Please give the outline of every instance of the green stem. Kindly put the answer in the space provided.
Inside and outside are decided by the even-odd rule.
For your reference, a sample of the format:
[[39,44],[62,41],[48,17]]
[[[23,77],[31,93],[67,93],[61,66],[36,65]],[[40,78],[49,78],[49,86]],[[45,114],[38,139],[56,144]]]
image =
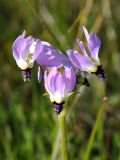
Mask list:
[[100,122],[102,122],[100,120],[104,110],[105,104],[106,106],[107,97],[104,97],[100,106],[99,112],[98,113],[97,118],[94,125],[92,132],[89,139],[87,147],[86,152],[84,155],[84,160],[89,160],[89,158],[92,147],[94,140],[96,132]]
[[62,160],[68,160],[68,155],[67,146],[67,142],[66,127],[66,109],[65,107],[58,117],[59,119],[61,134],[61,146],[62,156]]
[[53,148],[52,153],[51,160],[56,160],[56,159],[58,152],[60,144],[60,135],[61,137],[60,133],[60,129],[59,127],[57,135]]

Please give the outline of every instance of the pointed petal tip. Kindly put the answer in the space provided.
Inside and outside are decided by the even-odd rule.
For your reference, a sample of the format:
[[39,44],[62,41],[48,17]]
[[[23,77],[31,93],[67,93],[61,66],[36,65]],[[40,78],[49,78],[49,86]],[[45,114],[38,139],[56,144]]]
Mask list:
[[85,44],[82,43],[84,42],[79,39],[77,39],[78,46],[79,44],[80,46]]
[[84,25],[82,26],[83,30],[87,30],[85,26]]
[[83,26],[83,30],[86,38],[87,40],[88,42],[89,40],[89,38],[90,36],[87,29],[85,29],[87,28]]
[[25,29],[24,31],[23,29],[22,36],[25,37],[26,33]]
[[77,43],[79,46],[80,39],[78,37],[76,41]]
[[83,31],[87,31],[88,32],[87,28],[84,26],[82,26],[83,30]]
[[41,43],[41,40],[40,39],[36,39],[36,43]]
[[69,49],[66,51],[66,52],[68,56],[72,53],[73,50]]
[[41,41],[43,45],[50,46],[52,46],[50,43],[45,41]]

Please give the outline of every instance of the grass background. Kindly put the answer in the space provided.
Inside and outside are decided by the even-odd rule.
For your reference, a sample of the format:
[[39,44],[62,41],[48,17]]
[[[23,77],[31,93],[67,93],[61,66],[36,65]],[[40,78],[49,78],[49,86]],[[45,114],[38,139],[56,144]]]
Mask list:
[[[84,160],[88,149],[89,151],[89,160],[120,160],[120,17],[120,4],[119,0],[100,0],[47,0],[0,0],[0,81],[0,160],[60,160],[61,156],[59,148],[60,144],[60,138],[58,126],[58,119],[48,98],[43,96],[45,90],[43,86],[43,81],[40,85],[37,81],[37,65],[35,65],[32,75],[32,80],[28,83],[24,83],[20,72],[12,56],[12,43],[21,32],[26,29],[27,35],[31,35],[42,40],[50,42],[54,47],[65,53],[66,49],[72,48],[76,48],[76,38],[84,39],[82,32],[82,25],[86,26],[89,31],[94,31],[101,38],[102,44],[100,51],[100,58],[106,73],[106,78],[105,82],[93,75],[89,77],[91,87],[79,88],[82,93],[75,95],[69,102],[69,113],[67,122],[68,144],[70,160]],[[104,105],[102,104],[102,100],[105,95],[109,101]],[[100,117],[99,116],[101,107],[103,107]]]

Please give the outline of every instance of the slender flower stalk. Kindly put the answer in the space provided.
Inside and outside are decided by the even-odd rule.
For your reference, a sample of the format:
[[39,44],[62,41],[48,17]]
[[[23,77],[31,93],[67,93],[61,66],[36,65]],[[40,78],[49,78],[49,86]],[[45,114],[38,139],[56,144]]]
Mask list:
[[62,156],[62,160],[68,160],[68,155],[67,140],[66,125],[66,116],[67,110],[65,107],[60,114],[58,116],[60,126],[61,134],[61,146]]

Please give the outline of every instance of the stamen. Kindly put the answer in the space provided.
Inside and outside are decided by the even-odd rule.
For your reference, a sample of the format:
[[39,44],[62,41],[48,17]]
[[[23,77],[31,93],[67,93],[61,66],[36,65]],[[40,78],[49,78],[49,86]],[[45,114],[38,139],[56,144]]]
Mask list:
[[33,54],[28,54],[25,59],[25,60],[28,64],[32,58]]
[[85,76],[83,83],[83,85],[87,86],[88,88],[90,85],[88,80]]
[[95,73],[97,76],[103,80],[105,79],[105,75],[104,71],[102,67],[102,65],[98,66],[98,68],[96,72]]
[[31,69],[25,69],[27,70],[22,70],[23,80],[26,81],[30,81],[30,79]]
[[59,115],[61,112],[63,108],[63,104],[66,102],[63,102],[59,104],[55,102],[53,103],[54,105],[54,110],[55,110],[57,115]]

